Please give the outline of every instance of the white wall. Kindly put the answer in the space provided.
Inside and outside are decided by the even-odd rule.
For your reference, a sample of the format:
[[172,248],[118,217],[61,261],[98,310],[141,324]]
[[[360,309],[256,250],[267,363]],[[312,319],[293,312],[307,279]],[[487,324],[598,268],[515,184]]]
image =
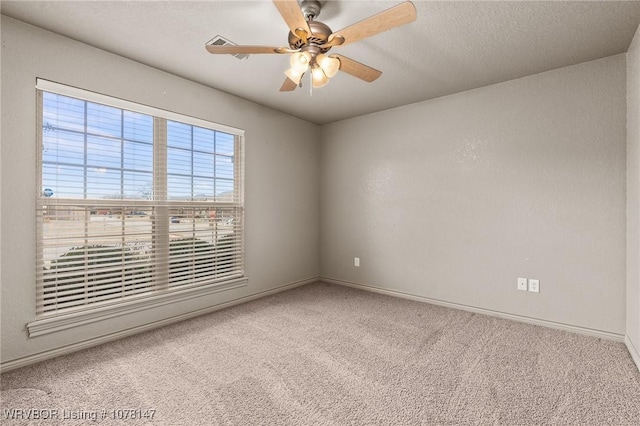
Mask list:
[[[104,335],[156,321],[166,316],[177,315],[267,291],[284,285],[316,278],[319,274],[319,131],[315,125],[88,46],[2,16],[2,44],[1,97],[2,106],[1,189],[2,350],[1,359],[4,364]],[[35,319],[35,195],[39,186],[36,182],[35,84],[38,77],[244,129],[246,139],[246,271],[250,281],[246,287],[113,319],[35,338],[27,338],[25,324]]]
[[640,369],[640,27],[639,27],[627,53],[627,277],[626,300],[626,338],[627,346],[636,363]]
[[[625,55],[623,54],[323,126],[321,156],[321,276],[340,282],[370,286],[420,297],[602,332],[621,339],[625,331]],[[541,289],[539,294],[516,290],[516,277],[538,278]],[[362,260],[359,268],[353,267],[356,255]]]

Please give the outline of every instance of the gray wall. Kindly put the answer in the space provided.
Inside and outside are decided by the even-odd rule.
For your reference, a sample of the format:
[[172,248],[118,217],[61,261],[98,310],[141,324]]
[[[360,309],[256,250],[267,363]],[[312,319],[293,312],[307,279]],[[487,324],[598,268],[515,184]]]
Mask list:
[[[621,335],[625,333],[625,158],[626,86],[625,55],[623,54],[323,126],[321,157],[321,276],[347,283],[361,284],[456,304]],[[516,277],[538,278],[541,289],[539,294],[516,290]],[[361,267],[354,267],[355,256],[361,258]]]
[[[626,333],[630,342],[640,343],[640,226],[638,222],[640,181],[639,146],[640,74],[638,33],[627,57],[620,55],[320,127],[2,16],[0,220],[2,356],[3,363],[184,313],[267,291],[322,275],[342,282],[368,285],[426,298],[618,334]],[[206,119],[246,130],[246,236],[248,287],[174,305],[168,311],[150,310],[41,337],[27,339],[25,324],[34,319],[35,281],[35,87],[36,76]],[[625,285],[625,118],[625,79],[628,72],[629,191],[628,278]],[[540,294],[516,291],[518,276],[541,279]],[[361,267],[353,267],[353,257],[361,257]]]
[[[1,92],[2,112],[1,183],[2,359],[3,363],[161,319],[273,289],[279,286],[315,278],[319,275],[319,131],[315,125],[240,99],[2,16],[2,57]],[[138,313],[36,338],[27,338],[25,324],[35,319],[35,196],[38,186],[36,182],[35,89],[36,76],[55,81],[243,129],[246,137],[246,269],[249,282],[247,287]]]
[[640,369],[640,212],[640,26],[637,31],[627,54],[627,256],[626,327],[627,345],[636,363]]

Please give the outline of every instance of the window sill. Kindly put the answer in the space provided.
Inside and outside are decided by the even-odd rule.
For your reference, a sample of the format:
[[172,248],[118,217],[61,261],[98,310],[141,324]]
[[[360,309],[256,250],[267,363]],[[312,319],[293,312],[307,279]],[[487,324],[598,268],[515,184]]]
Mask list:
[[249,278],[244,277],[233,280],[171,292],[155,295],[114,305],[99,307],[93,309],[40,319],[27,324],[29,337],[35,337],[76,327],[111,318],[157,307],[219,292],[246,286]]

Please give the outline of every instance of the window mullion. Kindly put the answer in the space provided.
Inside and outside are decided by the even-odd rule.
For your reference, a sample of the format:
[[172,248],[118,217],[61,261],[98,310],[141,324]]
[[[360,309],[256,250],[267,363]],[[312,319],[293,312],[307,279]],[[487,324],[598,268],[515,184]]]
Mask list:
[[190,126],[190,163],[191,195],[191,201],[193,201],[195,196],[195,189],[194,187],[195,183],[195,179],[194,175],[195,171],[194,162],[194,130],[193,126]]
[[[119,110],[120,120],[120,193],[123,199],[125,198],[125,174],[124,169],[125,165],[124,140],[124,110]],[[126,213],[123,205],[122,216],[122,229],[121,244],[123,248],[121,255],[121,259],[123,271],[121,278],[121,286],[123,292],[125,288],[125,280],[124,271],[126,263],[124,247],[127,247]]]
[[156,285],[158,289],[165,289],[169,287],[169,239],[170,225],[169,208],[167,204],[167,122],[165,119],[154,117],[153,153],[154,157],[153,162],[154,175],[153,180],[153,193],[154,199],[157,203],[153,220],[153,226],[152,245],[154,249],[154,255],[155,259],[154,264]]
[[[88,251],[89,243],[89,229],[88,218],[84,217],[83,226],[84,243],[83,244],[85,252],[84,253],[84,263],[85,267],[84,272],[84,293],[85,301],[88,301],[89,297],[88,291],[89,287],[89,276],[91,269],[89,266]],[[83,135],[84,143],[84,160],[83,164],[84,182],[84,198],[88,199],[88,129],[88,103],[83,101],[84,111],[84,131]]]

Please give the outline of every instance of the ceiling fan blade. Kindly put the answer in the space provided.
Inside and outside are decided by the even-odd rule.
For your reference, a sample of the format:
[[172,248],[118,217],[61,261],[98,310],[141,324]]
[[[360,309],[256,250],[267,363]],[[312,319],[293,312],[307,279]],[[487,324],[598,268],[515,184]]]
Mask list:
[[407,1],[398,5],[365,19],[334,33],[329,39],[330,42],[333,37],[340,36],[344,37],[344,45],[363,39],[402,25],[415,21],[416,17],[416,9],[412,2]]
[[311,32],[297,0],[272,0],[278,10],[292,33],[297,34],[303,39],[302,35],[297,32],[298,29],[303,29],[307,35],[311,35]]
[[377,79],[383,73],[380,71],[375,69],[349,58],[342,55],[337,54],[333,54],[329,56],[336,58],[340,61],[340,70],[346,72],[346,73],[363,80],[367,82],[371,82]]
[[281,92],[290,91],[291,91],[295,90],[298,86],[296,83],[287,77],[284,82],[280,89]]
[[206,49],[209,53],[216,54],[262,54],[285,53],[290,53],[290,49],[280,47],[258,46],[252,46],[244,45],[246,46],[232,45],[205,45]]

